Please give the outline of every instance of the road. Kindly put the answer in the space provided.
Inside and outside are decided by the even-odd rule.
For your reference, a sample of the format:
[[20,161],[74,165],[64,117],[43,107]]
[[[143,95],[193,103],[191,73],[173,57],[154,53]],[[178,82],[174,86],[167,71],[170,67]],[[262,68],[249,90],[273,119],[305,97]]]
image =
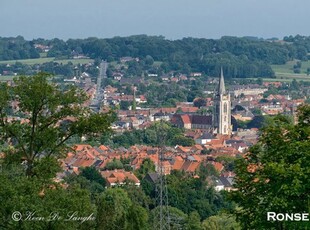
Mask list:
[[102,61],[100,64],[99,69],[99,73],[97,79],[96,89],[96,93],[91,105],[91,107],[94,111],[98,112],[100,109],[100,107],[105,98],[104,97],[104,87],[102,87],[102,80],[107,77],[106,72],[108,67],[108,63],[106,61]]

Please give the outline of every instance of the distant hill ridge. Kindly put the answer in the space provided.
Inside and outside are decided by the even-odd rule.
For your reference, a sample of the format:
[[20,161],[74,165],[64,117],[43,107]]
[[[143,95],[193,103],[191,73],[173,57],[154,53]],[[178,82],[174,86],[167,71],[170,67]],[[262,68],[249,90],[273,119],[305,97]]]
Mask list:
[[136,57],[142,59],[148,57],[155,61],[162,62],[161,66],[166,72],[170,70],[184,72],[195,71],[204,73],[208,75],[214,76],[218,75],[220,67],[223,66],[225,76],[230,77],[273,77],[274,73],[270,66],[273,64],[284,64],[288,61],[296,59],[303,60],[308,60],[310,51],[310,37],[302,36],[289,36],[280,41],[275,38],[265,40],[260,38],[252,37],[236,37],[226,36],[219,39],[191,38],[184,38],[180,40],[169,40],[161,36],[136,35],[127,37],[118,37],[102,39],[97,38],[77,39],[70,39],[66,41],[56,38],[51,40],[41,39],[35,39],[31,41],[27,41],[21,36],[14,38],[0,38],[0,60],[10,60],[30,58],[38,58],[40,52],[47,52],[47,57],[61,57],[86,56],[95,59],[104,59],[110,61],[117,61],[122,57]]

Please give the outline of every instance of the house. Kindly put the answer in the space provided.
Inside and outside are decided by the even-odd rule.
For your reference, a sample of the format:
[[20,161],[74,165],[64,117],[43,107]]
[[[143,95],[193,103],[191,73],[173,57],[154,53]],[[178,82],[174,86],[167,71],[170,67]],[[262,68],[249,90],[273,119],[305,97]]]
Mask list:
[[184,113],[189,114],[191,114],[198,113],[196,112],[200,109],[197,107],[190,106],[192,107],[187,106],[189,107],[181,107],[177,108],[179,109]]
[[172,164],[172,169],[175,170],[179,170],[181,169],[183,164],[184,164],[185,161],[181,156],[177,156],[173,159]]
[[230,191],[236,190],[235,189],[234,187],[233,189],[234,177],[227,177],[221,176],[215,180],[215,187],[214,185],[215,190],[219,192],[220,191],[224,190],[229,192]]
[[212,142],[210,141],[216,137],[212,136],[214,135],[208,132],[206,132],[198,138],[196,139],[195,140],[196,143],[201,145],[205,145],[210,142]]
[[215,183],[214,187],[215,191],[219,192],[220,191],[224,190],[224,187],[225,189],[223,182],[222,184],[221,180],[217,179],[213,182],[215,182],[214,185]]
[[222,173],[220,172],[224,169],[224,165],[222,163],[218,162],[212,162],[212,164],[216,170],[217,172]]
[[192,129],[207,129],[212,128],[212,116],[198,115],[192,115],[191,117]]
[[180,169],[180,170],[188,173],[192,175],[195,175],[201,164],[201,160],[199,156],[195,155],[189,155],[183,163]]
[[107,181],[108,186],[112,187],[115,186],[120,186],[124,185],[129,182],[131,182],[135,184],[136,186],[140,186],[140,181],[132,172],[128,172],[123,170],[115,170],[111,171],[107,170],[108,171],[102,171],[101,174],[103,178]]
[[225,192],[226,191],[230,191],[235,190],[233,187],[234,181],[234,177],[226,177],[222,176],[218,179],[223,183],[224,187]]
[[[162,161],[162,174],[165,175],[169,175],[171,173],[172,167],[172,166],[168,160],[164,160],[166,161]],[[160,169],[160,165],[159,164],[157,171],[158,173]]]
[[158,121],[162,120],[165,121],[169,121],[170,119],[170,115],[167,113],[157,112],[159,113],[156,113],[152,116],[154,117],[153,119],[154,121]]
[[192,77],[201,77],[202,75],[202,73],[198,72],[194,72],[189,75]]
[[160,80],[165,81],[169,81],[169,77],[168,76],[164,76],[160,78],[162,79]]
[[149,173],[142,179],[145,180],[153,184],[156,184],[159,178],[159,174],[157,173]]
[[232,147],[236,149],[240,152],[244,152],[249,146],[243,141],[245,140],[235,140],[231,139],[229,140],[225,140],[225,145],[231,147]]
[[237,120],[245,121],[249,121],[253,119],[254,117],[253,113],[249,110],[248,109],[240,110],[234,109],[232,112],[232,116]]
[[124,63],[128,62],[133,61],[139,62],[139,58],[130,57],[126,56],[128,57],[122,57],[120,58],[120,62],[124,64]]
[[212,116],[201,115],[179,114],[174,114],[171,120],[172,124],[173,124],[180,128],[191,129],[208,129],[212,128]]

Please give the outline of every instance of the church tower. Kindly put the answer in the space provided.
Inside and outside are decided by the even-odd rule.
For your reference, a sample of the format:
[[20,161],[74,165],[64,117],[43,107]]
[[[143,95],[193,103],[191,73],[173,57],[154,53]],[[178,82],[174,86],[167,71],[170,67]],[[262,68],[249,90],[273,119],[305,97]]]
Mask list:
[[216,132],[216,133],[221,134],[230,135],[232,130],[231,123],[231,107],[230,94],[226,92],[225,87],[223,72],[223,70],[221,67],[221,72],[218,89],[217,90],[215,94],[214,103],[214,108],[215,106],[213,117],[213,125]]

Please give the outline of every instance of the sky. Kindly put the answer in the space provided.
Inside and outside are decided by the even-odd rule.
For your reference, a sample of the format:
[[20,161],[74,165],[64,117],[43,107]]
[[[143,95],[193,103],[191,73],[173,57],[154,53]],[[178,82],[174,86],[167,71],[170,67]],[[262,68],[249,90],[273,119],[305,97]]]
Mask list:
[[180,39],[184,37],[205,38],[219,38],[223,36],[253,36],[261,38],[271,38],[276,37],[281,39],[285,36],[298,34],[308,36],[310,35],[309,18],[310,0],[155,0],[35,0],[0,0],[0,37],[7,37],[20,35],[29,40],[36,38],[43,38],[47,39],[58,38],[66,40],[70,38],[86,38],[90,37],[107,38],[144,34],[151,35],[161,35],[171,40]]

